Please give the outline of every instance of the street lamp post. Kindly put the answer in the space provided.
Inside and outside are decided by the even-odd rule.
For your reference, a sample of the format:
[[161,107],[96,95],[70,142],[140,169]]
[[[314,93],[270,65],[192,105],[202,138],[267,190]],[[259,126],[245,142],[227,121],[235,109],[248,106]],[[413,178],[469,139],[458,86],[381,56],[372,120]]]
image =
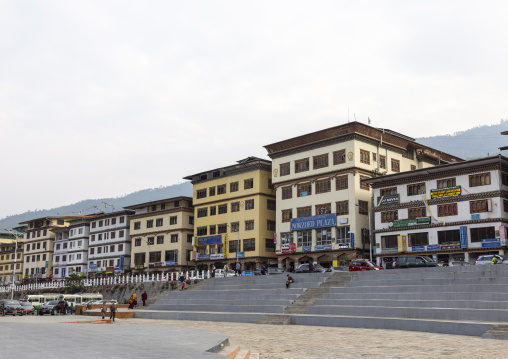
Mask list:
[[13,300],[14,289],[15,273],[17,258],[17,252],[18,236],[18,232],[14,232],[10,230],[4,229],[8,232],[15,236],[15,249],[14,260],[12,276],[11,287],[11,300]]

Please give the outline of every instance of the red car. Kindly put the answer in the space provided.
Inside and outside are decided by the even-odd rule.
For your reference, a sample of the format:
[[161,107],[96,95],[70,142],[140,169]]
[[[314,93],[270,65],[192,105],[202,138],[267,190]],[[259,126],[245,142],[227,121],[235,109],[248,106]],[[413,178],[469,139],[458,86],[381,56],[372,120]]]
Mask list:
[[367,260],[360,259],[356,259],[351,261],[349,267],[349,271],[359,271],[376,270],[380,270],[384,268],[377,266],[373,263]]

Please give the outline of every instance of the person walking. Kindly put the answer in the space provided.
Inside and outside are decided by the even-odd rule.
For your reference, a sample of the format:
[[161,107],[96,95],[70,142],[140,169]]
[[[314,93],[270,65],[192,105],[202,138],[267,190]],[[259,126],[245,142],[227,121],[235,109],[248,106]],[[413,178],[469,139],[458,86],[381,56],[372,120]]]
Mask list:
[[293,277],[288,274],[287,276],[286,287],[288,289],[291,283],[295,282],[294,281]]
[[110,307],[110,320],[115,321],[115,318],[117,310],[116,304],[113,302]]
[[106,304],[107,303],[103,302],[101,308],[100,308],[102,316],[102,319],[105,319],[105,314],[106,316],[107,310]]
[[62,314],[66,315],[69,310],[69,306],[67,301],[64,298],[64,313]]
[[494,265],[498,263],[498,258],[497,260],[496,256],[493,256],[491,264]]
[[183,291],[181,290],[185,289],[185,278],[183,274],[184,273],[182,273],[179,279],[179,280],[181,283],[181,287],[180,291]]
[[132,295],[129,300],[129,309],[133,309],[136,304],[137,306],[137,297],[136,290]]
[[236,264],[236,275],[239,276],[241,275],[241,271],[240,273],[241,267],[241,265],[238,261]]
[[142,298],[143,305],[143,309],[146,305],[146,303],[148,296],[146,292],[147,291],[144,291],[141,298]]

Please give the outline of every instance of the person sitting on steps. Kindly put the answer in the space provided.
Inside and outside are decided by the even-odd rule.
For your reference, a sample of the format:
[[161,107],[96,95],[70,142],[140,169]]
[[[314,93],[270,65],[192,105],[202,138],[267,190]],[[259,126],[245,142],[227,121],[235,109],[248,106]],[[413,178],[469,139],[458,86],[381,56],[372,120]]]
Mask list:
[[294,282],[294,279],[289,274],[287,275],[286,288],[288,289],[290,284]]

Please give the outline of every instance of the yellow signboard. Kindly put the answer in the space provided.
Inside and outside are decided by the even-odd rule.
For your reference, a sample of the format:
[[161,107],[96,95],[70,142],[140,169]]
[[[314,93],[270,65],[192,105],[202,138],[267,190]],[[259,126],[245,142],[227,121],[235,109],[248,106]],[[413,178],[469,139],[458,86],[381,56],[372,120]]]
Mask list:
[[437,198],[451,196],[461,195],[461,188],[462,187],[458,186],[456,187],[452,187],[434,190],[430,190],[431,198],[434,199],[432,198]]
[[403,243],[402,236],[397,236],[398,246],[398,252],[403,252]]

